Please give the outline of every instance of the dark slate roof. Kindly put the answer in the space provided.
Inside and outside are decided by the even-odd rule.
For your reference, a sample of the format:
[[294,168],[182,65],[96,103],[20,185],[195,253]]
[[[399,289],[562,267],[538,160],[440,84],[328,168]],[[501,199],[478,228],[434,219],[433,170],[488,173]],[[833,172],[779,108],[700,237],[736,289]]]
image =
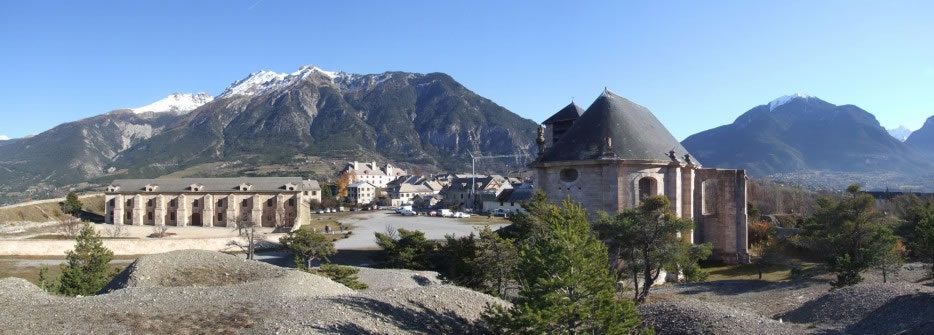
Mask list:
[[606,137],[612,138],[612,158],[630,160],[658,160],[669,161],[668,152],[674,150],[678,159],[682,160],[687,151],[648,109],[606,90],[605,90],[557,142],[552,147],[548,148],[538,162],[568,161],[607,158]]
[[114,180],[111,185],[120,187],[116,193],[144,193],[146,185],[158,185],[154,193],[171,192],[191,192],[190,185],[199,184],[203,186],[200,192],[239,192],[239,187],[242,183],[251,185],[249,192],[280,192],[285,191],[285,185],[290,183],[297,186],[295,192],[304,190],[304,184],[301,177],[243,177],[239,178],[194,178],[168,179],[128,179]]
[[541,124],[549,124],[558,122],[563,121],[575,120],[579,118],[585,111],[573,102],[568,105],[547,119]]

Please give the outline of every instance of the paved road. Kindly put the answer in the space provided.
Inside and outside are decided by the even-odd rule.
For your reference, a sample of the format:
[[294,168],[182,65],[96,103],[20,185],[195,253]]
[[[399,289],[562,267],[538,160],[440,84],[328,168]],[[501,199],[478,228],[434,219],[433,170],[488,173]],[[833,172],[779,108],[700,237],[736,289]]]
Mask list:
[[[418,230],[424,232],[428,239],[444,239],[445,235],[465,236],[483,227],[483,225],[475,225],[464,223],[462,219],[416,216],[410,216],[406,217],[388,212],[377,212],[343,218],[339,221],[353,225],[353,234],[348,238],[337,241],[334,246],[338,249],[370,249],[377,248],[374,233],[387,231],[387,225],[397,229]],[[496,230],[506,225],[503,224],[493,224],[490,229]]]

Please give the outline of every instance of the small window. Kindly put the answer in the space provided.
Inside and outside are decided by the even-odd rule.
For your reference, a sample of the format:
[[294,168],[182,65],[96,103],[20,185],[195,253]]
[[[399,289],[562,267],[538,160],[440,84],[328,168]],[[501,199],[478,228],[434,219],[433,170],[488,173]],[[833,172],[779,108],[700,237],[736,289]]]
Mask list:
[[267,207],[272,207],[274,204],[274,199],[268,199],[267,202]]
[[579,172],[575,169],[563,169],[559,172],[559,176],[562,181],[567,182],[573,182],[577,180],[579,176]]
[[147,220],[153,220],[154,216],[153,212],[148,212],[147,215]]
[[176,207],[176,206],[177,203],[175,199],[171,200],[170,199],[169,206],[172,207]]
[[133,205],[133,200],[127,200],[126,202],[126,206],[128,207],[132,207]]
[[109,206],[114,207],[115,205],[115,199],[111,199],[109,202]]
[[218,213],[217,216],[217,221],[222,221],[224,220],[224,216],[223,213]]
[[243,208],[249,207],[249,201],[248,199],[244,199],[243,201],[242,199],[242,207],[245,207]]
[[155,199],[151,199],[149,200],[148,201],[148,206],[150,207],[154,207],[155,205]]
[[176,214],[177,213],[174,212],[170,213],[170,219],[171,221],[175,221],[176,219]]
[[313,191],[310,193],[314,196],[317,195],[317,191]]
[[647,198],[652,196],[657,195],[657,191],[656,180],[650,177],[644,177],[638,180],[638,187],[639,201],[644,202]]
[[192,207],[194,208],[198,208],[199,206],[199,200],[194,200],[192,203]]
[[295,199],[293,198],[294,199],[289,199],[289,206],[290,206],[294,207],[295,205]]
[[126,219],[128,220],[132,220],[132,214],[131,212],[127,212],[126,215]]
[[217,207],[224,207],[226,205],[226,201],[225,199],[221,199],[217,201]]

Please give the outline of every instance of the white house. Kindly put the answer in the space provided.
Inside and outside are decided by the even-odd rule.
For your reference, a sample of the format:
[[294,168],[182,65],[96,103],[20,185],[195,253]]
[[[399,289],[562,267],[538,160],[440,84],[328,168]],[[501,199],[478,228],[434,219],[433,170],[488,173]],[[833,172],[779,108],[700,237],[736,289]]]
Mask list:
[[347,189],[348,197],[352,202],[359,204],[368,204],[372,202],[376,197],[376,191],[377,187],[369,182],[359,181],[348,185]]

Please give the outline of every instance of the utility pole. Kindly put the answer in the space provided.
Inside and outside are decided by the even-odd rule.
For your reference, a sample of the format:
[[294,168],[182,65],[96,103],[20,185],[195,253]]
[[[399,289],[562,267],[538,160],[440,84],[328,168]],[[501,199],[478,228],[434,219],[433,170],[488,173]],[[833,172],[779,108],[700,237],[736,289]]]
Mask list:
[[477,202],[475,188],[476,190],[476,182],[475,184],[476,175],[475,164],[478,159],[488,159],[507,158],[526,157],[529,155],[524,153],[522,154],[502,155],[480,156],[476,156],[472,153],[468,152],[472,159],[471,189],[470,192],[471,198],[474,203],[475,207]]

